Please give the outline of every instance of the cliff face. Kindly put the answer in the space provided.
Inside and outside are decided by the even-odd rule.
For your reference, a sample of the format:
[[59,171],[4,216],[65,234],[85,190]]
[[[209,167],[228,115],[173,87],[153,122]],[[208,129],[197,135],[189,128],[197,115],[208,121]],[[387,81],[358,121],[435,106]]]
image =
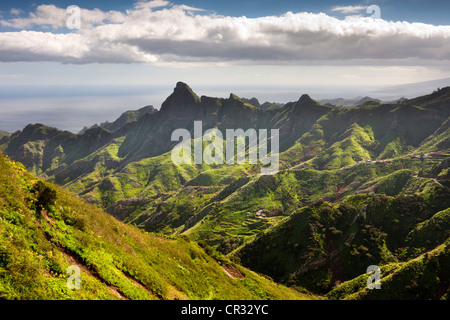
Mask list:
[[182,82],[178,82],[175,88],[173,93],[164,101],[161,107],[161,112],[166,113],[171,113],[175,114],[179,112],[185,113],[183,112],[187,109],[190,109],[199,103],[200,103],[200,99],[192,90],[188,85]]

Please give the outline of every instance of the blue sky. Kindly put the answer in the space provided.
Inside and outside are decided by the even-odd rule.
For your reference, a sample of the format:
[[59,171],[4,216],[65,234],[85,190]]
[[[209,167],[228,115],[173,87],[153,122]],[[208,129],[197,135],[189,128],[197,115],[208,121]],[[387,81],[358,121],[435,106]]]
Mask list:
[[[450,17],[450,1],[442,0],[407,0],[355,1],[340,1],[318,0],[314,1],[308,0],[232,0],[223,1],[203,0],[175,0],[171,3],[178,4],[185,4],[190,6],[204,9],[211,12],[215,12],[222,15],[256,17],[271,15],[279,15],[289,11],[297,12],[304,11],[316,13],[323,12],[331,12],[331,8],[337,6],[378,5],[383,9],[383,14],[385,19],[415,22],[421,22],[433,24],[448,24]],[[2,0],[0,3],[0,10],[6,14],[13,8],[17,8],[21,9],[25,12],[29,12],[39,4],[53,4],[63,7],[75,5],[88,9],[98,8],[104,10],[115,10],[124,11],[131,8],[136,1],[132,0],[110,0],[106,1],[78,0],[43,1],[27,0]]]
[[[158,108],[178,80],[186,82],[199,94],[226,97],[231,92],[247,97],[256,97],[263,101],[287,102],[297,99],[302,93],[309,93],[313,98],[348,97],[371,94],[381,96],[380,92],[393,92],[385,89],[394,86],[450,78],[450,1],[425,1],[421,0],[337,1],[230,0],[226,1],[197,0],[87,1],[21,1],[1,0],[0,6],[0,130],[15,131],[32,122],[39,122],[74,131],[80,130],[83,126],[114,119],[125,111],[151,104]],[[76,4],[80,9],[80,29],[69,29],[66,24],[71,15],[65,9]],[[380,12],[380,19],[367,12],[367,7],[376,5]],[[415,89],[403,94],[411,96],[421,93]]]

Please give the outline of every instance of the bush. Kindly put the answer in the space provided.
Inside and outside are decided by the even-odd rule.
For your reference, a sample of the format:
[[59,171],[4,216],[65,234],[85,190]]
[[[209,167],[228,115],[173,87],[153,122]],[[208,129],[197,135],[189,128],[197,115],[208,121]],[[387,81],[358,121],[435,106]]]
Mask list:
[[10,248],[7,246],[3,244],[0,247],[0,267],[4,268],[10,263],[11,259],[11,255]]
[[55,204],[56,196],[56,190],[55,190],[41,181],[39,181],[34,184],[33,188],[33,192],[36,196],[35,204],[36,208],[39,212],[43,209],[48,209],[49,207],[50,206]]

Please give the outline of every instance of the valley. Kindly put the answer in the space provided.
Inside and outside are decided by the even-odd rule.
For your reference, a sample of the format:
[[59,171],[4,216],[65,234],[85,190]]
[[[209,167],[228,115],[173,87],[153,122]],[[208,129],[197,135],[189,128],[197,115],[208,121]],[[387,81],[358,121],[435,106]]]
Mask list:
[[[332,299],[448,299],[450,280],[449,218],[450,198],[450,87],[442,88],[426,96],[384,103],[369,98],[349,107],[318,103],[304,93],[297,101],[266,109],[258,102],[230,94],[228,99],[199,96],[185,83],[179,82],[159,110],[151,106],[125,113],[117,121],[86,128],[77,134],[40,124],[31,124],[22,130],[0,136],[0,150],[7,158],[2,157],[3,187],[1,195],[4,257],[18,251],[17,259],[32,259],[37,280],[56,285],[53,291],[32,291],[35,297],[73,297],[49,271],[48,263],[55,263],[58,276],[69,260],[82,263],[92,288],[101,288],[102,296],[97,296],[91,289],[86,297],[144,299],[224,299],[228,298],[297,299],[321,298]],[[202,121],[204,127],[220,130],[279,130],[279,171],[271,176],[262,174],[262,163],[201,163],[193,161],[173,163],[170,151],[179,143],[171,139],[173,131],[181,128],[195,137],[195,121]],[[29,203],[39,193],[34,186],[40,180],[58,195],[56,201],[40,210]],[[366,269],[371,265],[380,266],[383,275],[382,290],[368,290]],[[10,277],[9,282],[0,284],[0,296],[9,298],[28,294]],[[18,228],[24,246],[6,235]],[[10,259],[3,258],[2,272],[14,272]],[[217,137],[215,143],[226,145],[226,141]],[[244,151],[248,158],[253,151],[248,148]],[[229,298],[230,287],[237,295]],[[23,281],[35,281],[32,275]],[[201,140],[204,149],[208,141]],[[163,270],[171,270],[166,277]]]

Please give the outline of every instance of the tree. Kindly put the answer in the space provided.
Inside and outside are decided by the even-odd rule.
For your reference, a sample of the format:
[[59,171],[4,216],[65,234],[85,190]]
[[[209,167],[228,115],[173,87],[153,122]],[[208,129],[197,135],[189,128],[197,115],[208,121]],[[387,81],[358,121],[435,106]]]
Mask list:
[[48,209],[49,206],[55,204],[56,196],[56,190],[48,186],[43,182],[42,181],[38,181],[33,187],[33,191],[36,195],[35,205],[37,210],[40,212],[43,209]]

